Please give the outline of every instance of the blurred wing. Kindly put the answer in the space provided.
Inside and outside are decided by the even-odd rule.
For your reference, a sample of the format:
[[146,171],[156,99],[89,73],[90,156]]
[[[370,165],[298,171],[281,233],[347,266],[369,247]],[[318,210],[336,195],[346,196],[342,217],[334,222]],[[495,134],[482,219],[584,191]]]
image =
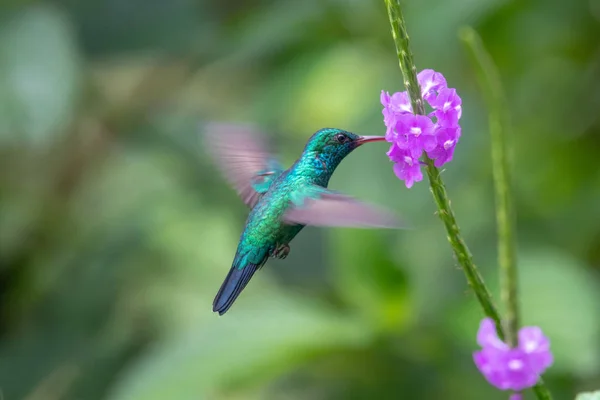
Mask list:
[[236,190],[246,205],[252,209],[263,193],[267,191],[270,185],[284,170],[279,163],[268,151],[262,135],[250,127],[239,125],[220,123],[213,123],[205,125],[205,142],[229,182]]
[[402,226],[393,212],[377,206],[361,202],[349,196],[334,192],[320,186],[313,185],[307,188],[292,194],[292,203],[284,216],[284,222],[317,226],[333,226],[367,228],[371,227],[388,228],[398,228]]

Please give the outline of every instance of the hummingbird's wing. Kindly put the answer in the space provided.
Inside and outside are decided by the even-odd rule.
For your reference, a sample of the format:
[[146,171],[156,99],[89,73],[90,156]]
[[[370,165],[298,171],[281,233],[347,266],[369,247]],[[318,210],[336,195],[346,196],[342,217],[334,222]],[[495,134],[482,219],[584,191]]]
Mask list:
[[367,228],[371,227],[388,228],[399,228],[401,225],[394,213],[381,207],[365,203],[343,194],[335,192],[318,185],[311,185],[291,193],[291,203],[283,218],[285,222],[307,225],[320,226],[337,226]]
[[222,123],[210,123],[205,126],[205,140],[228,181],[232,184],[246,205],[252,208],[267,190],[272,182],[284,171],[279,163],[268,151],[262,135],[254,129],[248,126]]

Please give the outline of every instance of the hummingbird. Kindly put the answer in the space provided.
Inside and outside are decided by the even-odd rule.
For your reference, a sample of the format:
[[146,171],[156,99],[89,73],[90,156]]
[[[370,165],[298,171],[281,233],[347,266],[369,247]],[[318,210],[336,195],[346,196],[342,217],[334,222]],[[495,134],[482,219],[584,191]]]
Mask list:
[[290,252],[290,242],[306,225],[373,228],[397,228],[399,224],[394,213],[380,207],[361,202],[350,196],[328,189],[329,180],[340,162],[354,150],[365,143],[384,141],[384,136],[361,136],[341,129],[331,128],[320,129],[309,138],[300,157],[286,170],[268,150],[263,136],[254,127],[221,123],[212,123],[205,126],[205,142],[221,169],[224,176],[235,189],[243,201],[250,209],[231,267],[213,302],[213,311],[222,315],[227,312],[258,269],[262,267],[269,258],[285,259]]

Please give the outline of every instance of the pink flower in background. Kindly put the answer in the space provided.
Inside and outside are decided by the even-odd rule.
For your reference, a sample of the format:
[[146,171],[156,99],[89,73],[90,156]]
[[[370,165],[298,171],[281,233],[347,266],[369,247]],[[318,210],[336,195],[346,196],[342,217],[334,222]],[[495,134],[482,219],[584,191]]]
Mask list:
[[502,390],[512,390],[517,392],[535,385],[544,371],[553,363],[553,357],[550,348],[550,341],[542,332],[539,327],[524,327],[520,329],[518,347],[510,348],[507,344],[501,341],[497,335],[493,320],[487,317],[481,322],[477,337],[477,342],[483,348],[473,354],[474,361],[477,367],[489,383]]

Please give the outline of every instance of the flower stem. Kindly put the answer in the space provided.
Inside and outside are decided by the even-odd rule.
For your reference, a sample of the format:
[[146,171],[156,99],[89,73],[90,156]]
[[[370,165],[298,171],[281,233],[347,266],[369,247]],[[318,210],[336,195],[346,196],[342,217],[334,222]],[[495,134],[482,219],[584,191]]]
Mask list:
[[[463,239],[455,217],[443,182],[440,175],[440,171],[434,166],[434,162],[425,153],[426,170],[429,178],[431,191],[438,209],[438,214],[445,226],[449,242],[460,265],[465,273],[468,283],[473,290],[485,314],[494,320],[500,338],[504,339],[504,333],[501,324],[500,316],[492,300],[491,295],[473,261],[471,253]],[[395,43],[401,69],[406,87],[416,114],[425,115],[424,105],[417,79],[416,69],[410,49],[408,35],[399,0],[385,0],[392,29],[392,34]]]
[[519,325],[519,313],[517,293],[518,279],[517,275],[515,243],[512,228],[514,224],[513,209],[511,198],[510,173],[507,151],[506,133],[509,128],[509,118],[504,96],[496,66],[484,47],[478,34],[471,27],[465,27],[460,30],[460,37],[466,46],[476,71],[480,86],[489,110],[489,126],[491,139],[492,161],[496,202],[496,214],[498,230],[498,261],[501,273],[501,295],[506,311],[506,342],[512,347],[516,347]]
[[[514,215],[512,202],[509,159],[506,135],[510,125],[509,114],[497,69],[492,59],[475,30],[469,27],[461,28],[459,36],[466,46],[478,76],[479,82],[489,109],[489,118],[492,152],[492,157],[496,203],[496,213],[498,229],[498,258],[501,274],[501,295],[506,311],[506,341],[512,347],[517,346],[519,324],[518,283],[515,240],[512,229],[514,225]],[[539,399],[551,399],[551,395],[540,379],[534,390]]]
[[[505,337],[499,314],[492,300],[491,295],[473,262],[472,257],[462,237],[448,198],[439,170],[435,167],[433,162],[425,153],[426,168],[430,183],[431,190],[438,209],[438,213],[444,224],[448,235],[448,240],[466,276],[468,283],[472,288],[485,314],[494,320],[498,334],[501,339]],[[409,45],[409,39],[399,0],[385,0],[394,40],[405,85],[411,100],[413,110],[418,114],[425,115],[424,105],[417,79],[416,68]],[[533,389],[539,400],[551,400],[552,396],[541,378]],[[510,215],[508,211],[503,217],[508,225],[508,233],[501,233],[503,241],[513,240],[510,231]],[[513,318],[514,325],[519,326],[516,311]],[[514,247],[508,247],[508,253],[511,258],[509,251],[514,251]],[[516,292],[516,279],[514,279],[514,286],[512,290]],[[508,273],[515,273],[508,270],[506,276],[510,277]],[[512,246],[511,242],[508,246]]]

